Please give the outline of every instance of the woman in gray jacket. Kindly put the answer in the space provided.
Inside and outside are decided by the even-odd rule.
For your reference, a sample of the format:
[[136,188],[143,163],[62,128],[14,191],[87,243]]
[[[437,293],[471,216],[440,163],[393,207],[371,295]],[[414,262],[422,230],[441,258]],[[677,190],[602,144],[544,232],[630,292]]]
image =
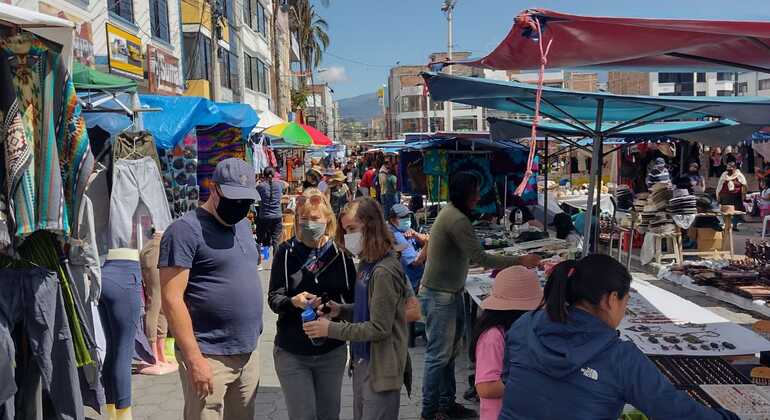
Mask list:
[[339,242],[343,242],[346,250],[361,259],[355,289],[355,303],[351,305],[340,305],[330,301],[330,318],[343,318],[353,322],[333,322],[326,317],[304,324],[304,330],[310,338],[328,337],[339,340],[351,341],[351,361],[353,369],[354,415],[355,420],[389,420],[398,418],[400,402],[400,390],[403,384],[408,363],[407,338],[407,303],[414,295],[399,260],[393,250],[393,239],[379,204],[370,198],[359,198],[347,205],[340,214],[341,228],[337,235]]

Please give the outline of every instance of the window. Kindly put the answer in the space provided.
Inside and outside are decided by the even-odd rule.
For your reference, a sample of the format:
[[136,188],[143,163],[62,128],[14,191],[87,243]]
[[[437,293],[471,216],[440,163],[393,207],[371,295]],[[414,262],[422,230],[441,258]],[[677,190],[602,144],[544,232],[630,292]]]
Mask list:
[[758,90],[770,90],[770,79],[763,79],[758,81]]
[[108,7],[110,12],[130,22],[134,22],[133,9],[133,0],[108,0]]
[[183,57],[184,67],[186,70],[186,79],[195,80],[209,80],[209,70],[211,63],[210,50],[211,52],[211,42],[209,38],[199,33],[183,33],[183,49],[184,53]]
[[161,40],[168,42],[170,42],[170,36],[169,21],[167,0],[150,0],[149,4],[150,8],[150,16],[152,36]]
[[453,130],[458,131],[474,131],[477,129],[476,124],[476,117],[472,118],[457,118],[453,120]]
[[730,72],[718,72],[717,75],[717,80],[720,81],[733,81],[734,79],[734,73]]
[[244,16],[244,23],[253,30],[267,36],[268,18],[264,6],[257,0],[243,0]]
[[257,59],[247,54],[244,54],[244,71],[245,85],[247,89],[254,90],[257,84],[256,77],[256,73],[255,60]]
[[259,80],[258,91],[265,94],[269,94],[269,78],[268,69],[265,63],[261,60],[257,59],[258,78]]
[[717,92],[717,96],[733,96],[734,93],[733,90],[718,90]]
[[706,82],[706,73],[700,72],[698,73],[697,74],[697,82],[700,83]]
[[235,93],[238,93],[239,81],[238,58],[235,54],[220,47],[221,51],[220,66],[220,81],[222,86],[231,90]]
[[692,73],[658,73],[658,83],[688,83],[693,84],[693,77]]
[[706,92],[704,91],[698,91],[696,95],[697,96],[706,96]]
[[269,75],[267,66],[261,59],[251,56],[248,54],[244,54],[244,74],[246,85],[246,87],[252,90],[266,94],[269,94]]

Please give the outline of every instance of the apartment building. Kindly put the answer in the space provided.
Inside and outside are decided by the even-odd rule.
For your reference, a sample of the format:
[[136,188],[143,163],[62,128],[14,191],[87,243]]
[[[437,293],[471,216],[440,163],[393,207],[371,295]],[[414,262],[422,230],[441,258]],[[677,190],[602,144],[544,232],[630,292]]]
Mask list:
[[305,109],[305,119],[307,123],[325,134],[332,140],[337,140],[340,130],[340,120],[338,103],[333,99],[334,92],[327,83],[322,84],[308,85],[308,96]]
[[655,72],[651,73],[618,72],[608,72],[608,88],[612,93],[638,95],[665,96],[732,96],[736,94],[736,79],[737,73],[729,72],[708,72],[686,73]]
[[183,93],[183,77],[181,65],[182,52],[179,1],[159,0],[11,0],[14,5],[72,21],[75,25],[74,60],[84,65],[136,80],[141,93],[176,95]]

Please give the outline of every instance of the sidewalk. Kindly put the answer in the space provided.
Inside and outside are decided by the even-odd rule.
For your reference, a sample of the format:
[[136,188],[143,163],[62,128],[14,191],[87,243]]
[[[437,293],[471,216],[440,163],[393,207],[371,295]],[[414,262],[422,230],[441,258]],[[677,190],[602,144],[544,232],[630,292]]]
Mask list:
[[[133,375],[133,420],[170,420],[182,418],[183,401],[181,387],[178,373],[161,376]],[[261,381],[257,399],[257,419],[288,420],[288,414],[275,370],[272,355],[277,315],[270,310],[266,302],[266,293],[270,270],[260,272],[265,295],[264,329],[259,346],[262,362]],[[399,419],[419,419],[424,361],[424,344],[418,339],[418,346],[410,351],[413,367],[413,394],[410,400],[403,390]],[[346,374],[342,389],[342,406],[341,419],[348,420],[353,419],[353,394],[351,381]],[[468,358],[461,355],[457,361],[457,378],[458,394],[460,399],[467,388],[468,372],[467,368]],[[97,415],[92,410],[87,410],[87,419],[107,419]],[[458,401],[466,405],[466,401]]]

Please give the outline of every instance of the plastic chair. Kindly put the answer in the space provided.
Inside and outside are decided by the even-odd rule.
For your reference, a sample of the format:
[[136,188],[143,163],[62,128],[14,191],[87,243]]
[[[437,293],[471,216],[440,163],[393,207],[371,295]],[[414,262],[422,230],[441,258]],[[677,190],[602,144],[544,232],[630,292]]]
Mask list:
[[762,239],[764,239],[766,235],[766,232],[768,223],[770,223],[770,215],[766,215],[763,220],[763,224]]

